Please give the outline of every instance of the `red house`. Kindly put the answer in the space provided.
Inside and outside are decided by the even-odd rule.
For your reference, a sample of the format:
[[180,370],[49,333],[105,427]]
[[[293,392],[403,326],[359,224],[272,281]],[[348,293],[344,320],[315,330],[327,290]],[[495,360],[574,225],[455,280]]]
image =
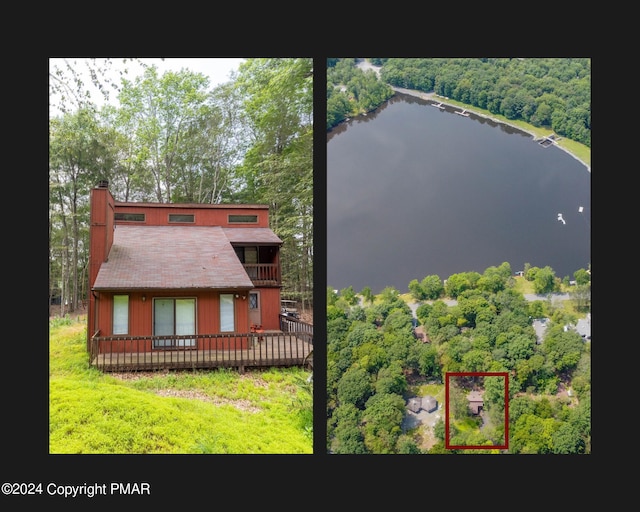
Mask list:
[[[283,343],[280,307],[281,279],[279,253],[282,241],[269,227],[268,205],[237,205],[134,203],[115,201],[105,181],[91,190],[88,320],[88,346],[92,363],[107,369],[171,368],[187,367],[241,366],[268,360],[269,343],[263,343],[267,338],[278,346]],[[286,365],[291,359],[279,351],[271,357]],[[287,320],[288,327],[296,324]]]

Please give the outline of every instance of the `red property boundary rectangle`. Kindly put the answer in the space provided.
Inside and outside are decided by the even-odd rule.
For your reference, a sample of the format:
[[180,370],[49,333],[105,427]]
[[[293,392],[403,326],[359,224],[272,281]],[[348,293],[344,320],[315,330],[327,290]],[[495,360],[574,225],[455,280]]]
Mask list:
[[[509,429],[509,389],[508,382],[509,372],[447,372],[445,375],[445,402],[446,406],[445,417],[445,449],[483,449],[487,450],[496,449],[508,449]],[[505,389],[504,387],[505,399],[504,424],[504,445],[481,445],[479,446],[451,445],[449,438],[449,393],[450,377],[504,377]]]

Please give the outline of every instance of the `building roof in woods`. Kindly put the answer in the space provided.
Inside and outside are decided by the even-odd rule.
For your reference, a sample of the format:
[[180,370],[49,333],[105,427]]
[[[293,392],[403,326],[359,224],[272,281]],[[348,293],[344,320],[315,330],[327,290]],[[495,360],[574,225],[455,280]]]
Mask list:
[[591,317],[590,313],[584,318],[579,319],[576,325],[576,330],[583,338],[590,339],[591,337]]
[[470,408],[474,414],[478,414],[480,410],[484,406],[483,397],[483,392],[479,391],[471,391],[467,396],[469,403]]
[[[216,226],[139,226],[117,225],[114,231],[114,240],[107,261],[102,264],[94,284],[95,290],[176,289],[222,289],[253,288],[253,284],[232,247],[230,237],[235,241],[249,241],[252,235],[260,238],[254,242],[279,240],[271,230],[263,228],[243,228],[233,229]],[[236,236],[236,231],[247,231]]]
[[435,398],[428,395],[423,397],[413,397],[409,399],[407,406],[412,412],[417,413],[422,409],[428,412],[431,412],[437,409],[437,402]]
[[431,412],[437,409],[437,403],[436,399],[432,396],[426,396],[422,398],[422,408],[426,410],[427,412]]
[[479,391],[470,391],[467,396],[467,399],[471,402],[483,401],[483,392]]
[[421,398],[417,397],[412,397],[414,398],[410,398],[407,405],[410,410],[416,413],[419,412],[422,406],[421,402]]
[[255,228],[251,227],[235,228],[230,228],[224,227],[223,231],[228,240],[233,243],[271,244],[270,245],[283,243],[281,239],[269,228]]

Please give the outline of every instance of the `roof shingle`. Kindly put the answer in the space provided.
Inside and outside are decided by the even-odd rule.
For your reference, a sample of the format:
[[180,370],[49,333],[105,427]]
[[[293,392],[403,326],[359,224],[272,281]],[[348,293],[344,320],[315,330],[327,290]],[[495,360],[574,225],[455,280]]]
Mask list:
[[242,228],[222,228],[226,237],[227,237],[230,242],[235,243],[273,244],[283,244],[282,240],[269,228],[264,228],[244,227]]
[[139,226],[117,225],[114,234],[114,240],[107,261],[102,264],[94,284],[95,290],[176,289],[210,289],[253,288],[253,284],[236,254],[226,234],[229,230],[216,226]]

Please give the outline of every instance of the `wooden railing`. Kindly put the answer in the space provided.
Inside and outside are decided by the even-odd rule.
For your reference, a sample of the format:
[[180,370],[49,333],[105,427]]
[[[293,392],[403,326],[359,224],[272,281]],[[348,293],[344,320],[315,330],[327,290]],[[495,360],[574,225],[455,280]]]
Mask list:
[[259,286],[274,285],[272,286],[281,285],[280,278],[279,265],[275,264],[245,264],[243,265],[247,273],[252,280],[254,285]]
[[143,371],[165,369],[195,369],[225,367],[236,367],[242,372],[248,367],[293,366],[305,366],[313,347],[313,335],[309,331],[268,331],[257,333],[249,333],[167,336],[119,336],[101,337],[96,334],[90,341],[89,364],[103,371],[111,372],[132,371]]
[[295,317],[287,315],[281,314],[279,315],[280,323],[280,329],[284,332],[303,332],[313,336],[313,324],[306,323]]
[[[313,337],[313,324],[306,323],[293,316],[285,314],[279,314],[280,324],[280,329],[284,332],[297,332],[309,336],[312,341]],[[313,347],[311,347],[311,351],[306,355],[302,365],[313,370]]]

